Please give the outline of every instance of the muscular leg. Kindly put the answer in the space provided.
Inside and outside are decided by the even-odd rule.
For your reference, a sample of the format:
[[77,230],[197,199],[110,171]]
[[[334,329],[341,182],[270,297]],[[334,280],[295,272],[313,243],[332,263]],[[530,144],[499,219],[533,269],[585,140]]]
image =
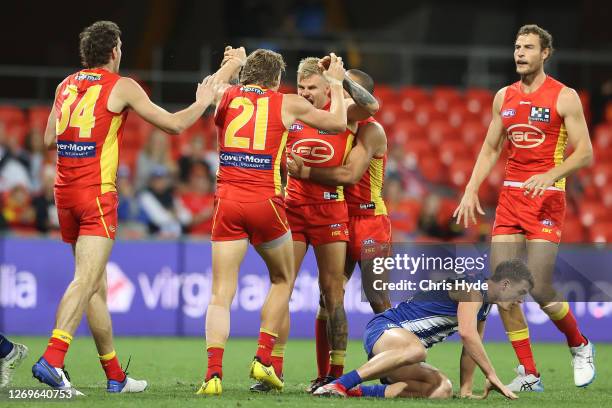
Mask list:
[[447,399],[452,397],[452,384],[446,375],[434,367],[426,363],[419,363],[398,368],[387,377],[392,384],[388,386],[385,392],[385,398],[393,398],[397,397],[412,398]]
[[258,252],[265,262],[268,268],[271,284],[266,300],[261,311],[261,327],[279,334],[282,327],[289,325],[283,324],[289,314],[288,306],[295,280],[296,272],[295,270],[293,240],[287,238],[284,242],[273,248],[265,248],[261,246],[256,248]]
[[527,241],[528,263],[529,268],[532,272],[534,279],[534,285],[531,294],[535,301],[539,304],[541,309],[547,314],[558,329],[566,336],[567,342],[570,347],[577,347],[583,344],[587,344],[587,340],[584,338],[579,329],[575,317],[569,308],[569,304],[563,298],[555,289],[553,283],[554,268],[559,245],[555,243],[538,239]]
[[342,373],[347,344],[348,330],[347,322],[344,307],[344,276],[347,242],[335,242],[318,246],[314,248],[319,272],[319,286],[323,297],[324,303],[328,316],[328,336],[331,349],[331,364],[329,374],[335,377],[339,377]]
[[107,238],[95,236],[80,236],[78,239],[74,249],[75,259],[75,277],[68,287],[58,307],[56,322],[56,328],[72,335],[76,330],[80,322],[92,296],[96,292],[99,282],[104,274],[105,269],[114,241]]
[[374,289],[374,280],[381,280],[384,282],[388,282],[388,271],[386,270],[381,274],[374,274],[373,269],[373,259],[364,259],[359,262],[362,279],[362,284],[366,297],[368,300],[372,309],[376,314],[381,313],[391,307],[391,303],[387,291],[379,291]]
[[230,324],[230,307],[236,292],[239,269],[248,248],[248,242],[245,238],[240,240],[212,242],[212,293],[206,314],[206,342],[208,354],[208,368],[206,376],[207,381],[215,374],[222,378],[222,361],[224,346],[229,336]]
[[[531,374],[539,376],[536,366],[531,347],[527,322],[521,307],[519,304],[513,306],[508,310],[498,309],[506,332],[520,364],[524,366],[526,374]],[[493,237],[491,251],[491,273],[493,273],[498,264],[503,261],[523,257],[525,246],[525,237],[521,234],[514,234],[510,235],[498,235]]]
[[337,381],[338,385],[344,387],[344,389],[349,390],[365,381],[391,377],[392,382],[399,381],[403,384],[386,389],[389,387],[379,386],[362,386],[363,396],[391,397],[403,395],[414,394],[419,387],[425,389],[431,395],[440,384],[435,387],[424,387],[425,375],[406,377],[399,369],[403,367],[409,367],[425,361],[426,357],[426,350],[420,341],[413,333],[401,328],[393,328],[384,331],[374,345],[372,351],[373,357],[359,368],[340,377]]
[[[68,287],[58,307],[55,327],[43,357],[45,361],[53,367],[60,368],[64,367],[64,357],[67,352],[73,336],[93,295],[97,291],[99,282],[104,275],[105,267],[113,245],[113,240],[107,238],[95,236],[79,236],[73,248],[75,259],[75,277]],[[106,303],[102,307],[106,310]]]

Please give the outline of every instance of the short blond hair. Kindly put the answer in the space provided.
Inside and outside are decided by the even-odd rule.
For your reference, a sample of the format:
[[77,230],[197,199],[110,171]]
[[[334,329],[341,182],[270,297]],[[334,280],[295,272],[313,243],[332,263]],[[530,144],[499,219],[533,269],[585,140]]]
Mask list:
[[301,60],[298,66],[297,75],[298,81],[304,78],[307,78],[313,75],[321,75],[323,78],[323,70],[319,67],[318,62],[319,64],[320,59],[316,57],[308,57]]
[[242,70],[240,77],[241,83],[245,85],[252,84],[262,86],[267,88],[271,88],[278,85],[279,76],[285,71],[285,63],[281,54],[265,49],[257,49],[248,56],[245,65]]

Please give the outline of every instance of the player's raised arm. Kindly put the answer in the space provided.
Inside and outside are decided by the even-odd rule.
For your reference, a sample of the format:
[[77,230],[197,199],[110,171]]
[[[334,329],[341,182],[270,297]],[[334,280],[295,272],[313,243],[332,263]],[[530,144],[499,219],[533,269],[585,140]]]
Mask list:
[[[52,106],[48,119],[43,138],[45,147],[50,150],[55,148],[56,143],[57,139],[56,128],[56,120],[57,120],[54,106]],[[54,101],[54,105],[61,87],[62,83],[57,86],[55,93]]]
[[[476,365],[475,361],[469,355],[464,347],[461,354],[460,361],[460,397],[464,398],[468,398],[472,396],[473,388],[473,378]],[[482,342],[486,321],[483,320],[477,322],[477,330]]]
[[466,352],[480,368],[489,383],[504,396],[510,399],[517,399],[518,397],[508,389],[497,376],[495,371],[485,350],[479,333],[477,327],[477,318],[478,312],[482,305],[482,300],[478,301],[475,299],[467,301],[459,301],[457,312],[458,324],[458,332],[463,344],[464,349]]
[[478,200],[478,190],[484,179],[488,176],[499,157],[503,147],[504,135],[503,124],[500,111],[504,99],[506,88],[502,88],[495,96],[492,109],[492,119],[488,129],[486,137],[479,154],[469,181],[467,185],[463,196],[459,205],[455,210],[453,215],[457,220],[458,225],[463,217],[463,224],[467,228],[470,218],[475,225],[476,221],[475,211],[477,210],[481,215],[485,215]]
[[290,94],[284,96],[282,110],[283,122],[288,129],[296,120],[300,120],[308,125],[326,131],[337,133],[344,131],[347,125],[347,112],[342,84],[345,72],[341,58],[332,53],[329,69],[323,73],[330,84],[331,96],[331,104],[329,112],[317,109],[309,102],[304,98],[298,95]]
[[292,153],[292,159],[287,161],[287,168],[291,176],[304,179],[309,179],[324,184],[333,186],[340,185],[351,185],[356,184],[367,170],[371,160],[377,152],[384,151],[386,147],[386,136],[384,130],[380,124],[373,122],[360,126],[357,136],[357,143],[351,150],[344,165],[335,167],[326,167],[316,168],[305,166],[302,159]]
[[208,76],[197,88],[195,102],[187,108],[175,113],[170,113],[164,109],[152,102],[139,84],[131,78],[124,77],[119,79],[112,92],[108,102],[110,111],[120,112],[126,107],[130,107],[145,120],[164,131],[171,134],[179,134],[193,124],[204,112],[213,101],[216,91],[216,87],[219,83],[217,79],[213,76]]
[[573,153],[561,164],[552,168],[546,173],[535,175],[526,180],[523,185],[527,193],[533,191],[532,195],[543,195],[547,188],[553,186],[555,182],[568,176],[581,168],[592,165],[593,159],[593,151],[589,135],[588,129],[579,97],[575,90],[565,87],[560,91],[557,103],[557,110],[559,114],[563,119],[570,144],[574,147]]

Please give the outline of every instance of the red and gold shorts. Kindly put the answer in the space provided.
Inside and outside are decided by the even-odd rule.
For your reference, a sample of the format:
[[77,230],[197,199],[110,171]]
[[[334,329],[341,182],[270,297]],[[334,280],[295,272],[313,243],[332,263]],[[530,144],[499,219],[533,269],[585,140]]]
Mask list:
[[389,219],[386,215],[379,215],[377,216],[351,216],[349,219],[349,228],[350,240],[348,248],[348,254],[351,259],[356,262],[366,259],[372,259],[378,257],[388,257],[391,253],[391,223]]
[[556,243],[560,243],[565,215],[566,204],[564,191],[556,190],[546,190],[542,196],[533,197],[524,194],[524,189],[512,186],[504,186],[500,193],[492,235],[523,234],[528,240],[541,239]]
[[115,240],[118,218],[117,214],[118,200],[118,194],[115,192],[109,192],[88,200],[84,201],[74,206],[68,208],[58,207],[58,215],[61,235],[63,241],[71,244],[76,243],[78,237],[82,235],[87,236],[99,236]]
[[291,228],[293,240],[304,242],[315,247],[326,244],[336,242],[345,242],[349,241],[348,217],[348,212],[346,204],[343,200],[338,202],[298,206],[286,208],[288,221]]
[[255,202],[243,202],[217,197],[215,201],[211,241],[228,241],[248,238],[252,245],[257,246],[274,240],[281,237],[289,231],[283,200],[281,197],[274,197],[266,200]]

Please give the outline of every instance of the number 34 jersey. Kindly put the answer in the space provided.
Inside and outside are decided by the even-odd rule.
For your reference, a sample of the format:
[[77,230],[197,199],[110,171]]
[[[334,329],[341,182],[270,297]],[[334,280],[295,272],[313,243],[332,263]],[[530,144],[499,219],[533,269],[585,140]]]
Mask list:
[[218,130],[219,168],[217,175],[217,189],[216,196],[242,202],[253,202],[265,200],[276,196],[280,196],[282,192],[280,168],[288,133],[282,121],[282,106],[283,94],[254,85],[236,85],[226,90],[218,106],[215,121]]
[[56,121],[57,153],[57,174],[55,184],[55,193],[56,203],[59,208],[68,208],[92,199],[108,192],[116,192],[116,176],[119,157],[119,150],[127,111],[120,113],[111,112],[107,108],[108,97],[120,76],[103,69],[87,69],[68,76],[60,85],[54,106]]

